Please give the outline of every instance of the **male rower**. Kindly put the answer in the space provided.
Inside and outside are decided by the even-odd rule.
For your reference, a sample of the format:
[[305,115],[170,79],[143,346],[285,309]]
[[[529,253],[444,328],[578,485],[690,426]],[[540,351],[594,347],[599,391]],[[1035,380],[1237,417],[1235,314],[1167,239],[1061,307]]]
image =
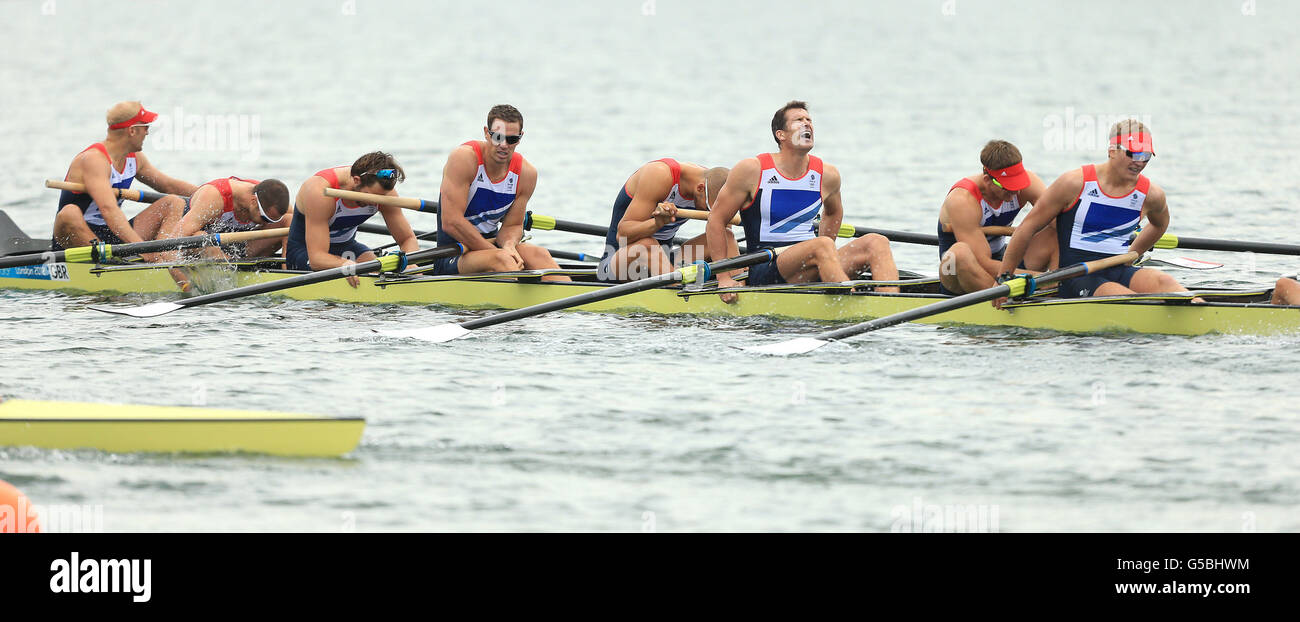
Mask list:
[[[1008,236],[984,234],[980,228],[994,226],[1011,226],[1024,205],[1037,203],[1046,187],[1038,176],[1024,167],[1021,154],[1012,143],[1001,140],[990,140],[980,152],[983,173],[962,178],[950,188],[940,210],[938,231],[941,293],[954,295],[967,293],[995,287]],[[1035,273],[1055,268],[1057,244],[1054,230],[1048,227],[1034,237],[1026,254],[1025,268]]]
[[[1107,162],[1090,164],[1063,174],[1044,192],[1039,204],[1033,208],[1008,242],[998,273],[1007,276],[1018,267],[1035,235],[1056,218],[1060,265],[1069,265],[1131,252],[1144,253],[1152,248],[1168,228],[1170,217],[1164,190],[1141,174],[1154,154],[1153,137],[1146,125],[1131,119],[1117,122],[1110,130]],[[1059,296],[1068,298],[1146,293],[1184,292],[1189,291],[1167,274],[1155,269],[1122,265],[1063,281],[1059,285]],[[1144,216],[1150,223],[1132,238]]]
[[[204,233],[220,233],[285,228],[289,226],[289,220],[285,218],[290,206],[289,190],[284,183],[276,179],[262,181],[232,177],[212,180],[200,186],[185,202],[184,214],[176,228],[162,233],[158,238],[194,236]],[[240,255],[256,257],[269,256],[278,252],[283,242],[282,238],[253,241],[241,246]],[[219,247],[206,247],[203,252],[215,258],[227,258],[230,248],[224,251]]]
[[[710,212],[706,228],[707,244],[710,256],[717,258],[734,256],[727,233],[730,221],[739,212],[750,252],[764,248],[787,247],[773,260],[749,267],[748,286],[815,281],[842,283],[868,266],[875,280],[896,280],[898,276],[888,241],[883,235],[871,234],[856,239],[837,250],[835,243],[843,213],[839,170],[809,153],[813,147],[813,125],[805,102],[792,101],[776,111],[771,122],[772,135],[779,147],[779,153],[765,153],[741,161],[733,167]],[[732,272],[718,274],[718,287],[723,288],[738,286]],[[736,301],[735,293],[725,293],[720,296],[725,303]],[[898,287],[880,287],[877,291],[897,293]],[[819,232],[813,226],[819,212],[822,216]]]
[[[106,120],[108,128],[105,139],[86,148],[73,159],[65,177],[66,181],[84,184],[86,192],[61,191],[52,239],[52,249],[56,250],[89,245],[97,241],[111,244],[132,243],[155,239],[160,231],[170,230],[181,218],[183,200],[176,195],[188,195],[195,191],[195,185],[165,175],[155,167],[141,151],[151,124],[159,115],[145,109],[138,100],[117,103],[107,111]],[[113,189],[128,189],[136,177],[157,191],[171,194],[155,202],[129,220],[124,213]],[[146,254],[144,258],[152,262],[159,258],[157,254]]]
[[[537,182],[537,169],[515,151],[524,134],[522,114],[512,105],[496,105],[489,111],[482,141],[467,141],[452,151],[444,167],[440,191],[440,206],[438,214],[438,244],[443,247],[459,243],[465,248],[462,255],[436,260],[435,274],[446,275],[560,268],[546,248],[521,242],[526,209]],[[569,281],[569,276],[547,275],[542,280]]]
[[[721,167],[709,169],[696,164],[681,162],[671,158],[663,158],[643,165],[629,177],[618,194],[614,203],[603,256],[600,262],[597,275],[600,280],[634,280],[671,272],[678,263],[687,264],[698,258],[709,260],[703,233],[685,242],[680,247],[674,248],[673,239],[678,230],[688,219],[677,216],[677,208],[708,210],[726,181],[729,169]],[[738,254],[734,236],[726,229],[728,257]]]
[[[380,195],[397,196],[395,185],[405,179],[404,172],[390,154],[377,151],[363,155],[350,166],[338,166],[322,170],[303,182],[296,197],[285,253],[286,265],[289,269],[321,271],[376,259],[370,248],[356,240],[357,227],[377,212],[381,214],[389,231],[403,252],[411,253],[419,250],[418,240],[400,207],[365,204],[324,195],[325,187]],[[351,287],[357,287],[360,281],[354,274],[346,278]]]
[[1271,301],[1271,304],[1278,305],[1300,305],[1300,282],[1295,279],[1287,278],[1280,278],[1276,283]]

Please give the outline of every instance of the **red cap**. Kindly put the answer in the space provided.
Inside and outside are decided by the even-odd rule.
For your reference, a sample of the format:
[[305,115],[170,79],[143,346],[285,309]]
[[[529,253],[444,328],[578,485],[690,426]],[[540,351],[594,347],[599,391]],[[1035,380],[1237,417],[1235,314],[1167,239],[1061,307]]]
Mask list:
[[157,113],[148,111],[141,105],[140,109],[135,116],[127,120],[117,123],[108,125],[109,129],[119,129],[128,128],[137,125],[151,123],[159,117]]
[[985,168],[984,171],[999,183],[1004,189],[1014,192],[1022,190],[1030,185],[1031,181],[1028,173],[1023,166],[1023,162],[1017,162],[1016,164],[1000,169],[991,169]]
[[1112,137],[1111,144],[1132,152],[1149,152],[1154,155],[1153,139],[1149,133],[1143,132],[1136,132],[1118,136]]

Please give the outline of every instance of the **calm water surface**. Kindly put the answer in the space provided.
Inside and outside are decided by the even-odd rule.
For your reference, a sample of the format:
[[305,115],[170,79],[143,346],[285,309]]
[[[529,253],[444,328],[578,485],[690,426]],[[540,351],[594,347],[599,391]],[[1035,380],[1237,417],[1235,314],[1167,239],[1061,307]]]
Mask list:
[[[260,300],[227,303],[141,322],[87,310],[102,297],[0,291],[0,394],[14,397],[365,414],[369,423],[360,449],[341,461],[229,456],[181,457],[0,448],[0,475],[43,504],[102,505],[105,530],[181,531],[236,530],[878,530],[955,527],[911,519],[923,506],[977,506],[1003,531],[1300,530],[1300,386],[1296,372],[1300,337],[1067,335],[1050,332],[898,326],[790,360],[753,357],[735,348],[822,329],[815,323],[754,319],[558,314],[493,329],[450,346],[371,338],[371,329],[441,323],[484,313],[433,307],[372,307]],[[723,166],[773,147],[767,127],[772,111],[793,97],[810,101],[819,155],[843,171],[847,223],[932,233],[939,201],[955,179],[978,171],[978,149],[991,137],[1011,139],[1045,179],[1104,156],[1096,127],[1132,114],[1151,124],[1160,146],[1147,174],[1167,189],[1175,233],[1204,237],[1294,242],[1300,137],[1294,3],[1225,1],[1074,4],[1022,2],[816,2],[796,11],[775,2],[503,2],[497,15],[472,2],[150,2],[123,21],[109,4],[56,0],[0,3],[1,82],[0,206],[32,235],[49,236],[55,198],[40,182],[63,175],[71,155],[102,137],[102,112],[114,101],[137,98],[164,115],[240,118],[251,131],[221,147],[158,129],[145,150],[169,174],[197,182],[223,176],[280,177],[294,188],[313,172],[379,147],[395,153],[408,172],[402,194],[434,198],[447,152],[476,135],[491,104],[513,102],[527,118],[523,152],[542,172],[532,209],[575,221],[607,223],[609,198],[638,164],[664,156]],[[1263,284],[1300,268],[1296,258],[1187,252],[1228,266],[1218,272],[1176,272],[1187,284]],[[540,231],[534,240],[557,249],[598,252],[596,238]],[[900,266],[933,273],[934,248],[895,244]],[[432,216],[412,215],[416,228],[434,227]]]

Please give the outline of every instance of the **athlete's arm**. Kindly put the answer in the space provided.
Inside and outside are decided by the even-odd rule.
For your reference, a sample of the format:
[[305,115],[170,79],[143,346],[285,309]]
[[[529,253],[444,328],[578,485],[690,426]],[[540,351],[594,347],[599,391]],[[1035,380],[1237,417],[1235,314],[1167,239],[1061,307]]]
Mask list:
[[[500,228],[496,237],[497,244],[501,249],[513,250],[523,237],[523,226],[527,209],[527,204],[535,190],[538,177],[538,173],[535,167],[529,162],[525,160],[522,164],[519,180],[519,186],[514,200],[506,215],[502,220]],[[523,258],[518,258],[521,263]]]
[[[706,243],[709,254],[715,261],[731,257],[726,231],[729,230],[731,220],[753,199],[752,190],[757,187],[761,171],[757,158],[748,158],[736,164],[732,169],[712,206],[706,225]],[[719,287],[732,287],[738,284],[732,277],[734,270],[718,274]]]
[[468,191],[477,169],[477,162],[472,147],[461,145],[450,154],[444,167],[442,181],[440,187],[440,206],[441,228],[464,246],[466,252],[480,250],[491,250],[495,248],[465,217],[468,200]]
[[642,168],[638,176],[637,186],[626,211],[617,226],[617,234],[622,245],[629,245],[639,240],[650,237],[660,228],[674,219],[675,205],[660,216],[655,216],[656,208],[670,193],[672,185],[671,168],[664,162],[654,162]]
[[960,188],[953,188],[943,202],[940,214],[948,216],[945,224],[950,225],[951,231],[958,241],[967,244],[981,267],[991,276],[996,277],[999,273],[1001,262],[993,259],[990,247],[980,225],[982,213],[978,203],[972,194]]
[[[201,186],[191,197],[189,210],[181,219],[176,237],[199,235],[204,228],[220,217],[224,206],[219,192],[211,186]],[[173,237],[171,231],[159,237]]]
[[1152,183],[1149,188],[1141,210],[1149,222],[1148,226],[1144,227],[1137,237],[1130,245],[1130,251],[1136,252],[1140,255],[1150,250],[1167,231],[1170,221],[1169,212],[1167,208],[1166,195],[1162,188]]
[[[413,230],[403,212],[403,208],[395,206],[378,206],[378,210],[384,220],[386,227],[401,250],[407,253],[412,253],[419,250],[419,243]],[[388,196],[398,196],[395,189],[384,193]]]
[[142,182],[160,192],[185,196],[190,196],[198,189],[194,184],[168,176],[153,166],[144,153],[136,152],[137,170],[136,177]]
[[1081,172],[1077,169],[1064,174],[1049,186],[1012,236],[1007,246],[998,274],[1014,272],[1023,259],[1032,238],[1043,228],[1052,222],[1078,196],[1083,184]]
[[98,206],[107,226],[118,238],[128,243],[144,241],[135,231],[120,207],[110,180],[111,162],[98,151],[87,151],[78,157],[82,180],[87,192]]
[[296,208],[304,214],[304,239],[308,254],[308,260],[314,272],[339,267],[348,261],[341,257],[329,253],[330,243],[329,220],[334,211],[334,198],[325,196],[322,191],[326,180],[314,175],[302,184],[297,198]]
[[838,169],[826,163],[823,174],[823,183],[822,192],[823,196],[822,217],[818,234],[836,241],[843,217],[843,210],[841,188],[841,178]]

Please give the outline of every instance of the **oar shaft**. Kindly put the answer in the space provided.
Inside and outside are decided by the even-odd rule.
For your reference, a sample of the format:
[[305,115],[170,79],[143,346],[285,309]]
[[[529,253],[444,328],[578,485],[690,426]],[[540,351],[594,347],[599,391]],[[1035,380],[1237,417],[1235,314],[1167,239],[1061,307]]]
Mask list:
[[[855,237],[861,237],[873,233],[883,235],[893,242],[920,244],[924,245],[939,246],[939,240],[937,235],[924,234],[892,230],[863,227],[849,224],[842,224],[838,232],[838,237],[844,238]],[[679,217],[697,220],[708,220],[709,211],[680,208],[676,211]],[[988,226],[980,229],[987,235],[1011,235],[1014,231],[1013,227]],[[730,225],[741,225],[738,215],[732,219]]]
[[[833,341],[946,312],[952,310],[1013,295],[1012,281],[991,288],[959,296],[936,303],[819,334],[814,339],[825,341]],[[1073,265],[1034,277],[1037,284],[1049,284],[1122,264],[1130,263],[1139,257],[1135,252]]]
[[367,204],[394,206],[421,212],[434,213],[438,211],[439,205],[437,201],[427,201],[422,199],[410,197],[400,197],[367,193],[330,188],[324,188],[325,196]]
[[1252,252],[1266,254],[1300,255],[1300,245],[1273,243],[1185,237],[1166,234],[1155,244],[1155,248],[1162,249],[1171,249],[1175,248],[1201,250],[1245,252]]
[[[579,261],[594,262],[600,260],[600,256],[573,252],[548,249],[553,258]],[[385,235],[391,234],[384,225],[368,223],[364,223],[358,226],[358,231],[374,234]],[[417,239],[431,239],[436,233],[436,231],[431,231],[425,232],[419,231],[415,231]]]
[[24,266],[48,262],[89,263],[105,261],[114,257],[124,257],[150,253],[218,245],[223,246],[240,242],[284,236],[288,234],[288,228],[218,234],[210,234],[114,245],[102,244],[67,249],[62,251],[34,253],[0,258],[0,268]]
[[[515,310],[507,311],[458,324],[462,328],[471,330],[555,311],[616,298],[622,296],[665,286],[674,282],[701,277],[696,266],[687,266],[668,273],[612,286],[562,299]],[[710,273],[731,270],[767,261],[773,254],[769,251],[763,251],[715,262],[708,265]]]
[[[327,281],[357,274],[396,270],[400,265],[399,255],[393,254],[373,260],[247,286],[177,301],[178,305],[189,307],[282,290]],[[407,261],[411,263],[455,255],[460,253],[460,246],[421,250],[407,255]]]
[[[126,188],[127,189],[113,188],[112,190],[117,198],[139,202],[152,203],[167,195],[155,192]],[[49,188],[84,193],[85,189],[84,184],[57,180],[47,179],[44,184]]]

